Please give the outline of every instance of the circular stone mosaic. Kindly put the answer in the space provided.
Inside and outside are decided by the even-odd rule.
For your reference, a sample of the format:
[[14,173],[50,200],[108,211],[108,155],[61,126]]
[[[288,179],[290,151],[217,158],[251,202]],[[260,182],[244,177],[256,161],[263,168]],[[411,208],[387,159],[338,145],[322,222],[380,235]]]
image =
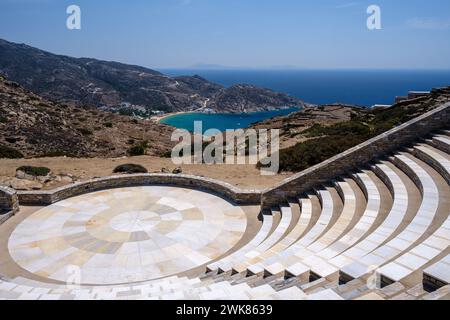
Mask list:
[[59,202],[36,212],[19,224],[10,237],[8,246],[11,257],[24,269],[39,276],[61,281],[73,281],[74,269],[80,276],[80,283],[96,285],[117,284],[150,280],[180,273],[207,263],[219,257],[235,246],[243,236],[247,225],[246,216],[242,209],[212,194],[183,188],[151,186],[105,190],[80,196]]

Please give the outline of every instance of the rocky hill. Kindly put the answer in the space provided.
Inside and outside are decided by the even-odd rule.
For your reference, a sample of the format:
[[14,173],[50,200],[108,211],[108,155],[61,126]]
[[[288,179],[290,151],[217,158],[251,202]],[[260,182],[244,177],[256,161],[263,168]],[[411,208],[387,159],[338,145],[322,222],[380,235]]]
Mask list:
[[337,104],[328,104],[330,105],[312,106],[307,106],[301,110],[286,116],[276,117],[254,124],[252,127],[256,129],[280,129],[280,140],[281,148],[286,148],[309,139],[311,138],[301,133],[315,125],[332,125],[351,120],[353,116],[355,117],[369,113],[368,109],[353,105]]
[[0,158],[9,157],[20,157],[59,156],[64,155],[78,157],[112,157],[123,156],[134,146],[145,143],[148,147],[147,154],[158,155],[171,149],[170,135],[173,130],[167,126],[156,124],[150,121],[139,121],[126,116],[122,116],[92,108],[85,108],[54,103],[28,91],[17,84],[0,77]]
[[0,39],[0,72],[8,79],[18,83],[27,89],[48,99],[60,102],[78,105],[85,105],[99,107],[113,107],[125,102],[135,105],[144,107],[149,110],[162,110],[167,112],[180,111],[189,111],[208,108],[218,112],[228,112],[257,111],[304,105],[299,99],[284,94],[276,93],[271,90],[245,85],[240,85],[227,88],[210,82],[198,76],[170,77],[153,70],[137,66],[86,58],[74,58],[66,56],[57,55],[22,44],[16,44]]
[[450,86],[445,88],[433,89],[428,95],[403,101],[386,108],[364,109],[356,107],[341,105],[331,105],[309,108],[286,117],[271,119],[255,125],[256,128],[269,128],[280,129],[281,133],[280,172],[299,172],[328,159],[342,152],[423,114],[450,101]]

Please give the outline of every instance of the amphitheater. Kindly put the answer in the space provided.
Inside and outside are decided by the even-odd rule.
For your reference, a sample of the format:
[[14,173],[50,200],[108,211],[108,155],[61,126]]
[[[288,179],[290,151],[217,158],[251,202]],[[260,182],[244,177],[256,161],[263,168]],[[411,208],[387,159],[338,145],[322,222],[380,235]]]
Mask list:
[[164,300],[205,299],[349,300],[370,299],[433,300],[450,299],[450,133],[449,128],[450,102],[299,174],[268,190],[241,190],[220,181],[183,175],[155,174],[115,176],[72,185],[51,191],[19,192],[6,188],[0,190],[0,205],[3,209],[0,230],[0,299],[160,299]]

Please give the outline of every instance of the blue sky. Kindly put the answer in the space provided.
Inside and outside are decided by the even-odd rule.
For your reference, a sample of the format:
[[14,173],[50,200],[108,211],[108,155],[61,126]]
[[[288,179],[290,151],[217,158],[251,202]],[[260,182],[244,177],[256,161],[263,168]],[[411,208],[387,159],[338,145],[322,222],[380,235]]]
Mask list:
[[[450,1],[444,0],[208,0],[0,0],[0,38],[15,42],[26,43],[56,53],[118,61],[156,68],[173,67],[187,67],[198,64],[213,64],[229,66],[265,68],[276,66],[296,66],[302,68],[366,68],[387,69],[396,68],[419,69],[450,69]],[[66,7],[71,4],[80,5],[82,13],[82,30],[71,30],[66,29]],[[381,6],[382,30],[369,31],[366,26],[367,8],[371,3]]]

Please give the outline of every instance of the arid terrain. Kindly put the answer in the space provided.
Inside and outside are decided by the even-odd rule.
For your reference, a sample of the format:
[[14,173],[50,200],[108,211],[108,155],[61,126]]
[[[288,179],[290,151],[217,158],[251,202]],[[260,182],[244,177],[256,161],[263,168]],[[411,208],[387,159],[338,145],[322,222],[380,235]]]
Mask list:
[[274,118],[266,120],[252,126],[255,129],[280,129],[280,148],[282,149],[290,147],[298,143],[308,140],[309,138],[301,133],[315,125],[322,125],[327,126],[350,120],[353,117],[360,115],[366,114],[367,110],[357,106],[338,104],[330,104],[332,105],[311,106],[307,106],[300,111],[287,116]]
[[64,155],[78,157],[114,157],[126,155],[129,149],[145,142],[147,154],[158,155],[170,150],[172,145],[170,137],[173,128],[150,121],[140,120],[92,108],[77,107],[51,102],[23,88],[14,82],[8,81],[0,76],[0,157],[35,157]]
[[[112,175],[115,167],[122,164],[130,163],[143,165],[149,172],[172,172],[176,167],[169,158],[161,157],[169,151],[174,144],[169,140],[174,128],[159,124],[154,120],[139,120],[129,116],[124,116],[88,107],[80,107],[49,101],[0,76],[0,183],[21,190],[50,189],[75,182]],[[209,177],[222,180],[242,188],[256,188],[263,189],[271,186],[291,175],[287,173],[271,176],[262,176],[254,164],[242,165],[228,165],[186,165],[181,168],[183,173]],[[323,124],[331,124],[349,119],[352,108],[345,106],[325,106],[318,109],[309,107],[288,117],[276,118],[262,123],[256,127],[277,127],[282,129],[283,147],[296,142],[295,137],[290,130],[296,128],[306,129],[318,121]],[[33,179],[16,174],[16,169],[22,166],[46,167],[51,170],[50,176]],[[129,151],[135,147],[145,155],[139,156],[131,156]],[[143,146],[143,150],[138,149]]]
[[[102,177],[114,175],[113,172],[114,168],[122,164],[131,163],[143,165],[150,173],[156,173],[161,172],[164,167],[168,172],[172,172],[177,166],[172,163],[170,158],[163,158],[148,156],[140,156],[131,158],[118,158],[114,159],[110,158],[65,158],[61,157],[51,158],[19,159],[0,159],[0,184],[6,185],[25,190],[38,189],[51,189],[74,182],[87,180],[98,177]],[[207,177],[224,181],[243,189],[263,189],[272,186],[290,176],[290,174],[280,174],[273,176],[262,176],[255,165],[181,165],[183,174],[188,174]],[[54,177],[47,183],[42,183],[45,181],[31,181],[15,178],[16,169],[21,166],[29,166],[46,167],[52,170]]]
[[[272,186],[296,172],[303,170],[376,135],[421,114],[450,99],[450,88],[434,90],[428,96],[400,103],[386,109],[372,110],[350,105],[336,104],[318,106],[306,105],[302,110],[287,116],[269,119],[252,126],[256,129],[280,129],[281,138],[280,155],[280,174],[273,176],[263,176],[255,164],[241,165],[184,165],[178,169],[167,155],[176,142],[169,141],[174,128],[159,123],[155,120],[140,120],[131,116],[121,115],[91,107],[84,107],[48,100],[0,76],[0,184],[20,190],[31,190],[50,189],[76,182],[112,175],[117,166],[128,163],[142,165],[150,173],[163,172],[183,173],[219,179],[241,188],[262,189]],[[16,170],[22,166],[45,167],[52,171],[47,176],[35,178]]]

